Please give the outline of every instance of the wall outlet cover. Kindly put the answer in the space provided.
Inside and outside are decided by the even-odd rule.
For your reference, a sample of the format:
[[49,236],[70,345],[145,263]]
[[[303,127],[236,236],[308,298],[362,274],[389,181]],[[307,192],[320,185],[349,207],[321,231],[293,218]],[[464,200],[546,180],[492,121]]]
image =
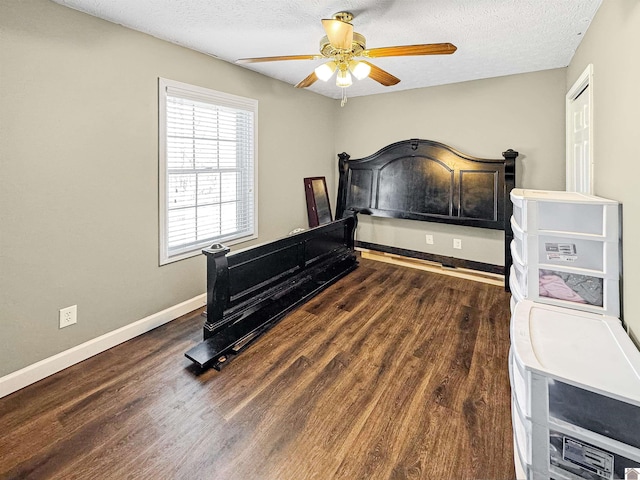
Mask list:
[[74,306],[67,307],[59,310],[59,328],[63,328],[73,324],[77,323],[77,305],[72,305]]

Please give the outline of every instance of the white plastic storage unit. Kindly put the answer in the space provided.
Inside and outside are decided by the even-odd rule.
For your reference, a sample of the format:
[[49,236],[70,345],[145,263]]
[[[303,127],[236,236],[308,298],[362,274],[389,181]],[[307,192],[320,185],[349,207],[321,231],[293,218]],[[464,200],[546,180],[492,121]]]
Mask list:
[[511,349],[509,355],[509,369],[512,392],[512,416],[514,436],[514,455],[517,478],[531,480],[624,479],[625,468],[640,468],[640,354],[616,318],[523,300],[516,305],[511,321]]
[[511,289],[514,296],[569,308],[619,317],[620,311],[619,285],[620,267],[619,203],[609,199],[572,192],[512,189],[513,214],[511,221],[514,237],[510,247],[513,259],[511,274]]

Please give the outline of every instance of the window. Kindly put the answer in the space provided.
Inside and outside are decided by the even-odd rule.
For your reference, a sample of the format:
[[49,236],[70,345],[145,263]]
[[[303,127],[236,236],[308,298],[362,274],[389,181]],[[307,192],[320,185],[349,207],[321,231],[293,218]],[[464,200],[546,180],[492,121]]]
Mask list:
[[255,182],[257,168],[256,151],[257,117],[257,101],[161,78],[159,82],[160,246],[160,265],[199,254],[202,248],[215,243],[233,244],[256,237],[257,227]]

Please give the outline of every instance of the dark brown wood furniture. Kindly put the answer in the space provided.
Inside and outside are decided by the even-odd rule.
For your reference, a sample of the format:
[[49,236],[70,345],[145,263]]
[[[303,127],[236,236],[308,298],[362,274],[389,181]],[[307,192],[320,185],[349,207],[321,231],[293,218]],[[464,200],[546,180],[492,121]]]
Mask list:
[[204,326],[204,341],[184,354],[202,368],[213,367],[217,369],[281,319],[286,314],[356,268],[357,264],[354,248],[354,234],[357,221],[355,213],[345,212],[342,219],[268,243],[233,252],[227,246],[216,244],[203,251],[207,258],[207,317]]
[[325,177],[306,177],[304,181],[305,194],[307,206],[308,220],[310,229],[333,221]]
[[508,289],[508,274],[511,263],[510,245],[513,235],[510,224],[512,208],[508,193],[515,187],[515,161],[519,153],[510,149],[503,153],[503,159],[482,159],[462,153],[449,146],[431,140],[411,139],[392,144],[365,158],[353,159],[346,153],[339,154],[339,180],[336,218],[340,218],[347,210],[354,210],[361,214],[383,217],[398,218],[501,230],[505,231],[505,265],[504,272]]

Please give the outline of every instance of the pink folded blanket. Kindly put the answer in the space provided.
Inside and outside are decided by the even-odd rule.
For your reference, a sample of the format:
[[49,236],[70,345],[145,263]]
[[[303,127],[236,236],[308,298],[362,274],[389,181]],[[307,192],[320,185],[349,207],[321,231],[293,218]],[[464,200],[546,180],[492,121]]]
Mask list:
[[553,275],[539,275],[539,295],[542,296],[579,303],[587,303],[584,299],[568,286],[559,276]]

